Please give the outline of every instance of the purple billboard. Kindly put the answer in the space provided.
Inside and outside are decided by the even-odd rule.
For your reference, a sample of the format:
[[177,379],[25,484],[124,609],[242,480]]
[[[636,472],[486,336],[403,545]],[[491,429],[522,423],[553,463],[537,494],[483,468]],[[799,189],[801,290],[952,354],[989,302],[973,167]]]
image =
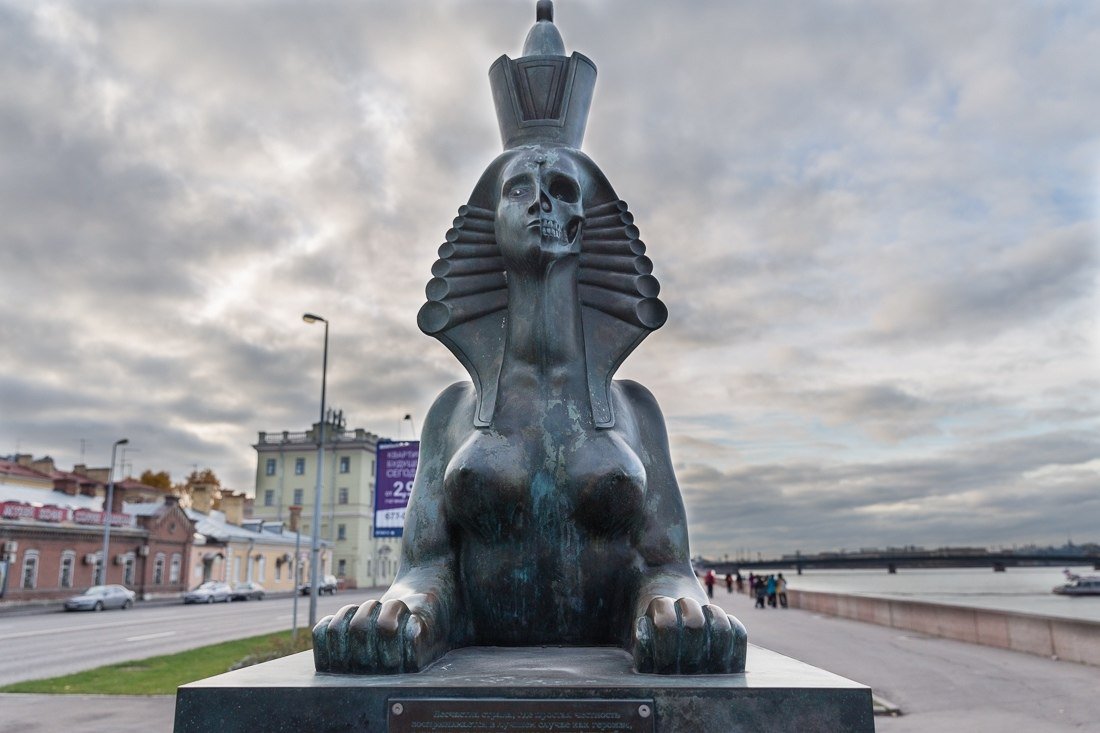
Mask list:
[[392,441],[378,441],[376,448],[377,453],[374,526],[373,537],[401,537],[404,523],[406,509],[412,489],[419,457],[419,441],[396,442]]

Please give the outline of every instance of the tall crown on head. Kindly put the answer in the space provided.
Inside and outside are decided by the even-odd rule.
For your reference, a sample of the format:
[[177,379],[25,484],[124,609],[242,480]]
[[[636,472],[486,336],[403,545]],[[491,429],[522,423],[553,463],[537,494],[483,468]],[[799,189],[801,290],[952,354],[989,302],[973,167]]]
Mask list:
[[562,37],[553,22],[553,4],[551,0],[538,0],[536,10],[536,22],[527,35],[521,57],[514,60],[504,54],[492,64],[488,73],[503,144],[505,150],[528,144],[546,143],[579,149],[583,139],[596,79],[596,66],[588,57],[576,52],[566,57]]

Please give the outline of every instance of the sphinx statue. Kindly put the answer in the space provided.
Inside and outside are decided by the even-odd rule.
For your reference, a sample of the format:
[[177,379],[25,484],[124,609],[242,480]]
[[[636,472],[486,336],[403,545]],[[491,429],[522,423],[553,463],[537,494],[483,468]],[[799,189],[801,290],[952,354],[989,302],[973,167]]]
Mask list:
[[453,384],[436,399],[423,425],[420,460],[404,526],[401,568],[382,598],[344,607],[313,629],[315,666],[321,672],[372,674],[419,672],[453,648],[468,646],[620,646],[632,654],[636,671],[665,675],[743,672],[748,638],[742,623],[709,602],[690,565],[685,510],[671,463],[663,416],[653,396],[638,383],[611,379],[617,368],[642,339],[665,322],[667,313],[632,215],[596,164],[580,150],[595,82],[596,66],[579,52],[566,56],[549,0],[540,1],[521,59],[499,58],[489,74],[505,151],[487,168],[446,235],[417,320],[421,330],[443,342],[468,370],[472,381]]

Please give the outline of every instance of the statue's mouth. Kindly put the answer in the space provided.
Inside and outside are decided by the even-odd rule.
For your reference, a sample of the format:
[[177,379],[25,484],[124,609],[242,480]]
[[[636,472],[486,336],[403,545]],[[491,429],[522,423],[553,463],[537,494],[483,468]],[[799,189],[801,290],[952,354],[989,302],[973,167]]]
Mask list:
[[550,240],[557,241],[563,240],[564,229],[560,223],[550,219],[541,219],[539,222],[540,235],[544,241]]
[[575,239],[583,222],[583,217],[574,217],[565,225],[553,219],[545,218],[531,221],[528,225],[529,230],[537,228],[543,241],[554,241],[572,243]]

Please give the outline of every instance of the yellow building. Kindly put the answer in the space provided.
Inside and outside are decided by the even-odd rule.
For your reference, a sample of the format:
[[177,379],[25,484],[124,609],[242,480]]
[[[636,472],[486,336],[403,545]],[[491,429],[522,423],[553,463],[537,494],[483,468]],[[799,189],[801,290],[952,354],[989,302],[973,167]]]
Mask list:
[[[331,546],[332,558],[329,570],[348,587],[369,587],[389,584],[395,578],[400,556],[400,538],[374,538],[373,520],[377,435],[361,429],[348,430],[337,423],[326,425],[319,536]],[[257,452],[256,487],[252,517],[272,521],[289,520],[291,506],[301,506],[301,530],[307,544],[312,532],[317,464],[317,437],[319,422],[305,432],[259,433],[258,442],[253,446]]]
[[[310,544],[308,535],[298,536],[282,522],[246,518],[239,524],[228,514],[235,509],[231,506],[225,511],[211,509],[200,511],[192,507],[186,510],[187,516],[195,523],[194,542],[190,564],[191,574],[187,587],[192,588],[208,580],[224,581],[230,584],[252,582],[261,584],[267,593],[295,592],[299,584],[309,581]],[[328,574],[332,556],[326,542],[322,544],[319,575]]]

